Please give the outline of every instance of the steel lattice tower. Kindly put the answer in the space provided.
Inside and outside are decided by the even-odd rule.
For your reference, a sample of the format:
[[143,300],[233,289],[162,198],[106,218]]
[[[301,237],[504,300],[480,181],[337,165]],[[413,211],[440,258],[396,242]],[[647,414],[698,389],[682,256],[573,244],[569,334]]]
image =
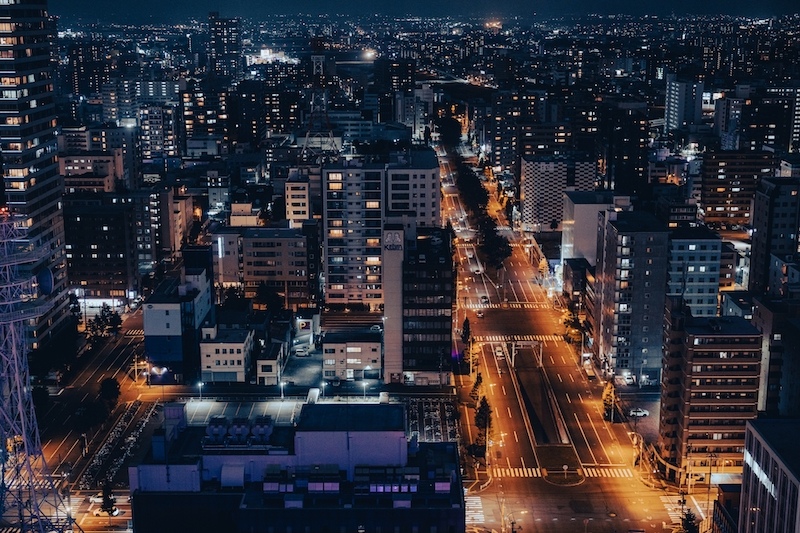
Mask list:
[[72,532],[76,527],[46,464],[41,444],[32,400],[25,334],[25,323],[46,314],[53,301],[40,298],[39,290],[41,278],[25,278],[18,275],[26,266],[41,260],[49,251],[40,247],[36,248],[27,239],[27,219],[2,213],[0,217],[0,444],[0,527],[9,527],[24,532]]

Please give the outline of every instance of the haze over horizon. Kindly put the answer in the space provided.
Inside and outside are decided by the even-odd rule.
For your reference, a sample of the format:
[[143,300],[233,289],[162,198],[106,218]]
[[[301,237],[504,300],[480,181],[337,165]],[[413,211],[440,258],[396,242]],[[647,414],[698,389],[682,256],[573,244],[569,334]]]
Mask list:
[[436,16],[461,15],[511,17],[515,16],[530,17],[534,14],[541,17],[595,13],[608,14],[650,15],[717,14],[744,16],[767,17],[800,12],[793,0],[771,0],[756,3],[743,0],[711,0],[701,3],[682,0],[661,3],[626,0],[609,0],[600,4],[586,0],[565,0],[555,3],[531,3],[525,0],[499,0],[491,2],[443,0],[433,4],[421,1],[388,3],[383,5],[363,0],[344,1],[300,0],[292,2],[261,2],[253,0],[176,0],[166,3],[156,0],[140,0],[136,2],[122,2],[111,0],[49,0],[49,12],[56,16],[92,20],[137,23],[148,22],[176,22],[196,18],[204,19],[209,11],[218,11],[225,17],[237,16],[255,18],[278,14],[332,14],[361,15],[374,13],[389,15],[423,15]]

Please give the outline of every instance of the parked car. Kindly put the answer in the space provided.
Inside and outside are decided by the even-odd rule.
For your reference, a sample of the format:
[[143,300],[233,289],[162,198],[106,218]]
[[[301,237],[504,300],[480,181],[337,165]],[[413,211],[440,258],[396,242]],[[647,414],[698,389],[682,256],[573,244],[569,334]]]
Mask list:
[[629,374],[625,376],[625,383],[629,385],[634,385],[635,383],[635,379],[633,375]]
[[632,409],[629,412],[629,416],[634,417],[644,417],[649,416],[649,411],[645,409],[637,407]]
[[476,313],[477,318],[484,318],[485,315],[483,311],[481,310],[477,310]]
[[295,348],[295,355],[298,357],[305,357],[310,355],[310,353],[308,347],[304,346],[299,346]]
[[115,516],[119,515],[120,511],[117,507],[114,507],[110,510],[105,510],[100,508],[93,510],[93,515],[96,517],[106,517]]
[[[102,491],[100,492],[89,496],[89,499],[90,503],[98,503],[102,504],[104,500]],[[115,503],[116,499],[112,494],[110,500]]]

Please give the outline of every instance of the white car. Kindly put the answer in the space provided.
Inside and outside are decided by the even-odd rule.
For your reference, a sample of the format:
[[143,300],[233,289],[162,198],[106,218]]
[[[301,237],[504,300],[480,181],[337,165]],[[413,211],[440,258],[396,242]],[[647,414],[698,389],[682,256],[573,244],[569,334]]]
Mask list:
[[495,349],[495,356],[498,358],[503,358],[505,357],[505,353],[502,347],[500,346],[496,346]]
[[117,516],[121,513],[117,507],[114,507],[109,511],[101,509],[95,509],[92,514],[96,517],[104,517]]
[[630,385],[634,385],[635,383],[635,379],[633,375],[629,374],[624,377],[626,384]]
[[[102,504],[104,500],[102,492],[89,496],[89,499],[90,503],[98,503]],[[116,502],[116,498],[112,495],[111,498],[110,498],[112,502]]]
[[477,318],[484,318],[485,315],[483,311],[481,310],[477,310],[476,313]]
[[645,409],[637,407],[632,409],[629,412],[629,416],[634,417],[644,417],[649,416],[649,411]]
[[480,298],[480,302],[485,305],[489,304],[489,297],[485,295],[482,295]]

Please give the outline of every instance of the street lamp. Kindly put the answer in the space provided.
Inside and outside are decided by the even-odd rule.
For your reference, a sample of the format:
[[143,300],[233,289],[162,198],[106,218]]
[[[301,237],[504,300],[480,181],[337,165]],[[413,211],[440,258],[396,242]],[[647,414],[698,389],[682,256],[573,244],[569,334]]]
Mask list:
[[321,384],[322,396],[324,399],[325,395],[325,390],[326,382],[322,382]]
[[199,393],[199,398],[201,402],[202,400],[202,388],[204,384],[202,381],[198,383]]
[[363,398],[366,399],[366,391],[367,385],[366,381],[364,381],[362,382],[363,392]]
[[281,380],[280,384],[281,400],[284,400],[284,390],[285,382]]

